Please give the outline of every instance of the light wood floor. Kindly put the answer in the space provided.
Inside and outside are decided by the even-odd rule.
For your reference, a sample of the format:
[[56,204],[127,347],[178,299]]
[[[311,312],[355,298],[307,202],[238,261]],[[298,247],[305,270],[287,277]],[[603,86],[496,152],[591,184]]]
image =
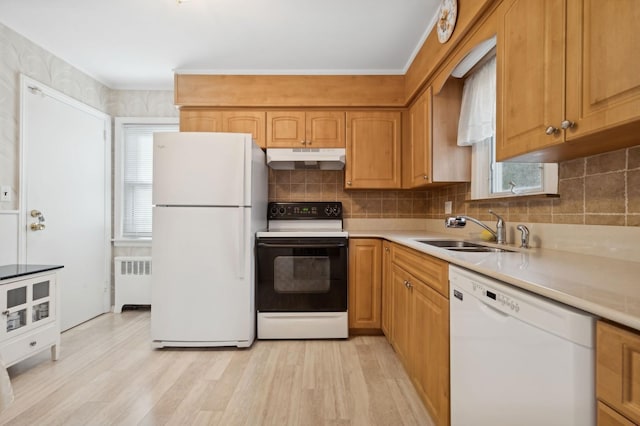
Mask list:
[[61,357],[56,363],[49,360],[48,351],[9,368],[16,400],[0,417],[1,425],[164,425],[432,425],[431,421],[393,350],[383,336],[359,336],[348,340],[258,341],[249,349],[150,349],[149,311],[131,311],[115,314],[106,314],[62,334]]

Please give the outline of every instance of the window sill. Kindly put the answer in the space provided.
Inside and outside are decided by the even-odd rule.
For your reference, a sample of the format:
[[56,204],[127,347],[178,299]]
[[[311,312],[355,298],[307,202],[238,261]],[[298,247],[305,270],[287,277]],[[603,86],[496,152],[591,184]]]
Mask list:
[[151,247],[152,239],[148,238],[149,239],[113,239],[112,242],[114,247]]
[[500,202],[510,202],[527,201],[533,199],[549,199],[560,198],[560,194],[553,194],[543,193],[541,194],[517,195],[497,197],[474,199],[465,200],[464,203],[472,203],[477,202],[477,203]]

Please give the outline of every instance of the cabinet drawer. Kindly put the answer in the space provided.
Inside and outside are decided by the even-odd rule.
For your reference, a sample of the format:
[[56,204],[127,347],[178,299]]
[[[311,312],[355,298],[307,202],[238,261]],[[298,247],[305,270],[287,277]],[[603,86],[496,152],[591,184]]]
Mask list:
[[57,328],[57,324],[54,323],[42,326],[35,330],[27,334],[11,339],[6,340],[0,347],[0,355],[6,366],[9,366],[17,362],[22,360],[31,355],[48,348],[55,344],[58,344],[59,338],[59,332]]
[[448,285],[448,263],[439,259],[399,245],[394,245],[392,252],[392,262],[404,269],[448,299],[449,290]]
[[597,397],[615,410],[636,423],[640,423],[640,334],[600,321],[597,324],[596,369]]

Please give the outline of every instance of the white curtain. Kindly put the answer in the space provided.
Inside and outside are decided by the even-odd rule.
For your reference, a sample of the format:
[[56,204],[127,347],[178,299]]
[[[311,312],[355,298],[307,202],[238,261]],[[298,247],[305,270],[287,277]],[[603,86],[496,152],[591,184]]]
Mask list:
[[496,102],[496,58],[494,57],[467,78],[464,84],[460,116],[458,130],[458,145],[463,146],[472,145],[492,137],[495,132]]

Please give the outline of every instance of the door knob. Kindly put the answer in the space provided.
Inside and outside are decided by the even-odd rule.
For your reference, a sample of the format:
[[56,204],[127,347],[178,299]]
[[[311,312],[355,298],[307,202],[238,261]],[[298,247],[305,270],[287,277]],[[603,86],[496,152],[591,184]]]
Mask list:
[[43,215],[40,211],[34,209],[30,211],[31,218],[32,217],[37,218],[38,222],[36,223],[31,223],[29,228],[33,231],[40,231],[45,229],[45,219]]
[[30,225],[30,229],[33,231],[37,231],[44,230],[45,228],[45,224],[43,223],[31,223]]

